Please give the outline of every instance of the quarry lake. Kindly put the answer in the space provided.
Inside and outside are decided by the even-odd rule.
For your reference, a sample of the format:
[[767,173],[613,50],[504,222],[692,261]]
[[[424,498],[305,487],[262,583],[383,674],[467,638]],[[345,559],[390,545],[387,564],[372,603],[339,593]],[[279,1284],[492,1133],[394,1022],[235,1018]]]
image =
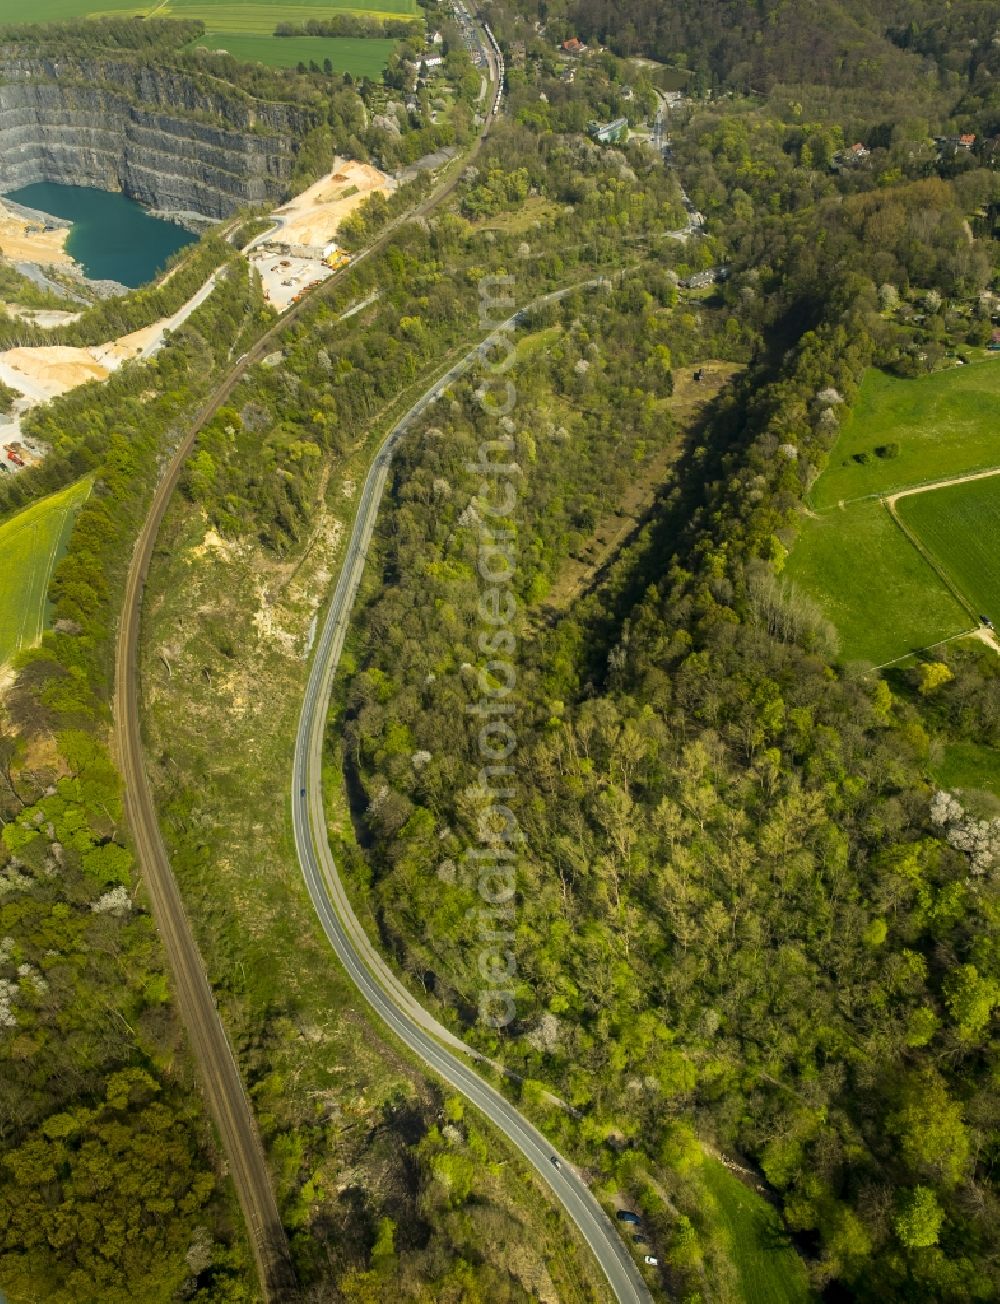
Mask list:
[[8,193],[7,198],[33,209],[73,223],[65,249],[82,267],[86,275],[93,279],[110,279],[135,288],[150,280],[173,253],[197,239],[191,233],[174,223],[153,217],[137,203],[121,194],[92,188],[41,182]]

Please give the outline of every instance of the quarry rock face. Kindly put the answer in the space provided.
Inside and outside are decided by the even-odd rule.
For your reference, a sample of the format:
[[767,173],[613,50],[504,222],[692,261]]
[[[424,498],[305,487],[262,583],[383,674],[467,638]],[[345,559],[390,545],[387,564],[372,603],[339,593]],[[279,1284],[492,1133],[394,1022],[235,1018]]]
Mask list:
[[207,79],[122,59],[0,59],[0,192],[41,181],[91,186],[121,192],[158,211],[193,211],[212,218],[225,218],[242,206],[279,202],[288,198],[295,140],[312,126],[308,112],[294,105],[262,101],[230,86],[212,87]]

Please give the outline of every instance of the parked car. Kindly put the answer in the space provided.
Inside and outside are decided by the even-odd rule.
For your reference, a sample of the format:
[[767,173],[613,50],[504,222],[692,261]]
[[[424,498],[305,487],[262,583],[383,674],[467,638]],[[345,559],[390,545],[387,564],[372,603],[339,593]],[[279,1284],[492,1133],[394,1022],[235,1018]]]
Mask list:
[[658,1257],[648,1254],[644,1256],[644,1264],[651,1266],[658,1266]]
[[620,1221],[628,1224],[637,1226],[641,1224],[641,1219],[638,1215],[631,1211],[625,1210],[618,1210],[615,1216]]

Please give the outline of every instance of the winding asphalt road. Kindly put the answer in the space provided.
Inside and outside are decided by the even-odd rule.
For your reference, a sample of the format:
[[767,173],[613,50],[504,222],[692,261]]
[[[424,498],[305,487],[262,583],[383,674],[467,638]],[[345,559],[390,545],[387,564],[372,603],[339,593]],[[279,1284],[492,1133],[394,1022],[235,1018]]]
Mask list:
[[[382,1021],[431,1069],[474,1104],[501,1130],[540,1174],[588,1242],[620,1304],[644,1303],[652,1299],[639,1269],[614,1226],[568,1160],[556,1155],[550,1143],[501,1095],[459,1057],[483,1058],[433,1019],[390,970],[358,921],[337,872],[327,836],[322,787],[324,740],[331,692],[394,449],[412,424],[452,382],[490,352],[487,339],[438,379],[390,432],[368,471],[339,577],[314,658],[297,732],[292,781],[292,808],[295,842],[306,885],[327,937],[352,981]],[[527,307],[538,308],[583,288],[609,283],[601,278],[545,295]],[[525,308],[510,318],[500,330],[513,328]]]
[[[199,432],[229,397],[248,369],[261,361],[276,344],[287,326],[339,283],[352,268],[384,246],[402,224],[431,211],[458,185],[461,169],[417,205],[390,223],[378,238],[349,265],[303,296],[229,370],[200,409],[178,445],[159,482],[130,561],[116,641],[114,702],[115,746],[125,789],[125,811],[141,873],[164,947],[178,1010],[189,1038],[201,1082],[244,1215],[264,1298],[280,1303],[298,1298],[297,1284],[257,1126],[171,867],[160,830],[144,760],[140,722],[139,652],[142,596],[162,520]],[[492,108],[468,157],[472,157],[484,143],[496,115]],[[498,84],[498,69],[491,56],[491,81]]]

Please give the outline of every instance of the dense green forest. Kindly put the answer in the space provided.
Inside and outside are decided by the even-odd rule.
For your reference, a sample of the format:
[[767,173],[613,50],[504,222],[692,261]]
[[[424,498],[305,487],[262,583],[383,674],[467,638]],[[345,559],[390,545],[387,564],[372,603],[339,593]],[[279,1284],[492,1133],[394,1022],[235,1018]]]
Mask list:
[[[391,1048],[350,1010],[338,1018],[336,1039],[313,1032],[327,1022],[330,1004],[356,1006],[332,970],[284,836],[284,792],[270,782],[273,757],[290,751],[305,666],[295,649],[313,611],[302,600],[314,568],[332,563],[319,544],[354,511],[349,492],[389,420],[442,369],[483,337],[478,311],[482,278],[518,266],[518,302],[557,286],[593,279],[593,266],[623,261],[611,227],[634,211],[637,235],[678,221],[677,182],[659,166],[644,169],[645,214],[615,185],[620,165],[615,155],[507,132],[496,157],[463,184],[459,208],[479,208],[481,196],[514,189],[498,182],[525,169],[551,202],[583,183],[590,199],[572,208],[562,204],[536,245],[538,257],[524,258],[520,232],[468,221],[459,211],[408,224],[388,246],[281,332],[267,364],[253,369],[205,429],[166,527],[163,556],[152,573],[154,616],[147,653],[150,751],[172,863],[188,899],[195,901],[198,934],[261,1115],[304,1288],[332,1280],[347,1299],[375,1299],[399,1291],[405,1298],[517,1300],[550,1278],[559,1299],[593,1299],[575,1267],[576,1253],[558,1220],[539,1216],[539,1196],[489,1139],[455,1101],[441,1105],[413,1092]],[[650,387],[658,409],[671,386],[662,348],[649,342]],[[664,302],[676,298],[675,279],[665,270],[653,276]],[[669,422],[650,441],[643,465],[673,436]],[[244,683],[272,685],[244,711]],[[237,882],[247,902],[234,920],[230,889]],[[329,1093],[330,1072],[349,1075],[342,1089]],[[634,463],[630,447],[616,480],[620,487]],[[395,1085],[383,1108],[378,1105],[386,1074]],[[691,355],[704,333],[689,325]],[[320,1112],[314,1100],[332,1095],[336,1105]],[[661,249],[665,262],[682,253],[677,244]],[[239,835],[250,823],[258,830],[247,845]],[[636,275],[650,274],[637,247]],[[386,1062],[381,1074],[369,1067],[375,1053]],[[493,222],[515,215],[516,199]],[[396,1225],[387,1247],[384,1220]],[[739,336],[729,346],[746,353]]]
[[96,476],[92,494],[80,510],[67,554],[57,566],[50,592],[55,620],[40,649],[28,654],[5,698],[5,723],[0,738],[0,1059],[5,1067],[0,1077],[0,1283],[11,1300],[251,1299],[242,1236],[185,1054],[151,917],[136,897],[135,869],[124,826],[121,784],[109,754],[111,670],[119,593],[133,538],[151,495],[157,461],[177,423],[183,421],[260,308],[242,276],[224,279],[148,368],[122,371],[103,386],[87,385],[46,407],[38,416],[58,431],[60,446],[34,484],[88,470]]
[[[593,1160],[596,1139],[618,1135],[603,1164],[625,1181],[652,1166],[705,1235],[704,1207],[682,1175],[686,1119],[718,1145],[751,1157],[779,1197],[818,1287],[848,1289],[855,1299],[991,1299],[997,1292],[996,1202],[989,1183],[997,1123],[991,1013],[1000,998],[994,862],[951,833],[927,772],[929,736],[942,728],[995,744],[998,674],[992,653],[949,655],[956,679],[928,705],[905,672],[887,682],[863,667],[838,665],[835,632],[780,576],[803,492],[821,468],[866,367],[874,362],[907,375],[935,366],[948,342],[983,339],[982,293],[993,284],[998,257],[988,237],[971,243],[966,222],[996,202],[996,179],[970,160],[957,174],[887,133],[863,173],[830,170],[844,127],[736,102],[693,113],[673,144],[679,170],[732,270],[718,306],[739,342],[746,332],[754,362],[685,449],[645,531],[570,615],[545,613],[548,592],[616,496],[616,458],[639,457],[656,412],[649,344],[672,345],[684,314],[658,295],[656,281],[619,291],[602,308],[573,301],[552,319],[527,323],[506,453],[520,470],[517,512],[500,520],[516,554],[515,617],[501,644],[516,666],[517,749],[501,782],[522,836],[510,922],[518,1021],[496,1038],[476,1021],[479,941],[466,920],[478,901],[462,856],[482,840],[496,802],[466,715],[484,689],[476,524],[483,504],[465,469],[494,428],[464,384],[400,455],[353,678],[334,734],[366,854],[342,848],[383,935],[416,985],[483,1045],[584,1112],[583,1125],[550,1111],[549,1123]],[[701,1261],[676,1221],[669,1257],[675,1289],[697,1291]],[[895,311],[925,297],[931,314]]]
[[[849,220],[818,208],[774,275],[784,290],[760,304],[762,335],[786,342],[794,319],[811,321],[790,349],[762,356],[681,459],[659,516],[593,597],[547,627],[537,614],[555,575],[615,496],[615,453],[629,463],[655,414],[648,344],[673,334],[654,288],[621,291],[604,310],[567,305],[556,344],[515,372],[519,397],[509,453],[522,470],[519,515],[503,522],[516,542],[516,752],[506,778],[521,835],[511,946],[517,969],[517,1024],[498,1040],[472,1032],[526,1076],[552,1085],[587,1117],[576,1143],[617,1130],[640,1161],[668,1166],[681,1119],[694,1118],[721,1145],[754,1156],[812,1254],[815,1283],[842,1282],[859,1298],[989,1299],[995,1292],[995,1205],[988,1196],[989,1135],[996,1122],[988,1020],[998,997],[995,886],[936,836],[924,766],[926,734],[909,700],[863,669],[835,668],[830,630],[779,578],[797,500],[831,442],[822,394],[832,389],[848,403],[876,345]],[[484,656],[477,623],[476,493],[463,469],[488,433],[470,389],[403,453],[383,531],[383,588],[365,613],[364,669],[349,686],[339,754],[364,784],[357,811],[370,845],[366,880],[382,931],[416,980],[464,1023],[476,1010],[478,940],[464,922],[477,897],[461,868],[494,803],[467,720]],[[946,216],[952,193],[919,187],[907,200],[923,215],[936,192]],[[923,280],[928,267],[918,247],[893,270]],[[760,272],[759,261],[726,289],[738,303]],[[977,664],[981,694],[996,690],[997,669]],[[884,257],[897,259],[904,234],[889,224]],[[676,1284],[694,1282],[677,1240]],[[940,259],[955,251],[942,219]]]

